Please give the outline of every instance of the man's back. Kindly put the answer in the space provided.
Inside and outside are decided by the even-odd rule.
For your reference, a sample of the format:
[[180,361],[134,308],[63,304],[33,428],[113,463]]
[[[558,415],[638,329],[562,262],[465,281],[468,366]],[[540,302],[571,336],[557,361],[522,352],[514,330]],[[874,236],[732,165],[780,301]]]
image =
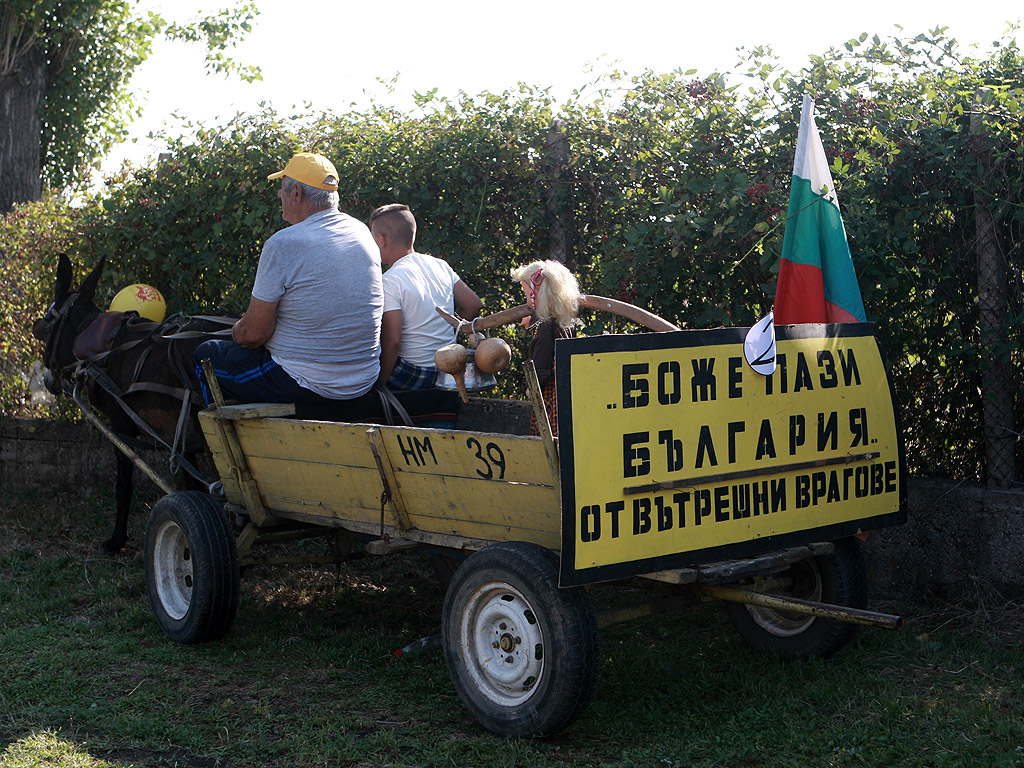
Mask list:
[[414,365],[432,367],[436,350],[455,341],[455,331],[435,310],[439,305],[450,313],[454,311],[453,288],[460,278],[444,260],[414,252],[397,260],[384,275],[384,311],[402,310],[402,335],[398,356]]
[[276,362],[301,385],[328,398],[351,398],[370,390],[379,372],[378,361],[383,294],[379,251],[365,225],[334,208],[313,214],[301,222],[274,234],[265,245],[252,295],[262,301],[277,302],[277,322],[272,336],[266,345]]

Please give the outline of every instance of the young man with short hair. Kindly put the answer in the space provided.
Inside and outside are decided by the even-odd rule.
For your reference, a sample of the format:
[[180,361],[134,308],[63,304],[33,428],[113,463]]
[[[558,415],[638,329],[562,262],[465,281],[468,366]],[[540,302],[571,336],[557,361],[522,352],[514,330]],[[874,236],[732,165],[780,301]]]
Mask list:
[[477,318],[482,307],[479,297],[444,260],[415,252],[416,221],[407,204],[391,204],[377,208],[370,217],[371,235],[379,248],[382,261],[388,268],[383,277],[384,300],[381,339],[380,380],[393,390],[408,391],[434,387],[438,371],[434,363],[434,353],[440,348],[455,341],[455,331],[435,309],[440,307],[465,319]]

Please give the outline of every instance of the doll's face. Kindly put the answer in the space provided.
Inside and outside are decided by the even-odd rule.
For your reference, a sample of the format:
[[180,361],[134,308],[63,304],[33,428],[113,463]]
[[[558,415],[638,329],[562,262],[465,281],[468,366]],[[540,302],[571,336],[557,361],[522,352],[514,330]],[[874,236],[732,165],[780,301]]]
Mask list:
[[532,284],[528,281],[521,281],[521,286],[525,296],[527,305],[532,309],[536,309],[536,293]]

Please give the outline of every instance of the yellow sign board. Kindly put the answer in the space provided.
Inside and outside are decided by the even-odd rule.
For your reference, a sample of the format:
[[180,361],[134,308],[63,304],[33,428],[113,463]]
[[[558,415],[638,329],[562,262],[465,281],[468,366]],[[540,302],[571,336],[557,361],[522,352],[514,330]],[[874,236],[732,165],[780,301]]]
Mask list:
[[906,473],[902,441],[891,382],[871,324],[778,326],[777,330],[777,369],[770,377],[755,372],[743,359],[744,328],[559,340],[556,349],[562,497],[562,586],[570,586],[761,553],[775,548],[830,539],[906,521]]

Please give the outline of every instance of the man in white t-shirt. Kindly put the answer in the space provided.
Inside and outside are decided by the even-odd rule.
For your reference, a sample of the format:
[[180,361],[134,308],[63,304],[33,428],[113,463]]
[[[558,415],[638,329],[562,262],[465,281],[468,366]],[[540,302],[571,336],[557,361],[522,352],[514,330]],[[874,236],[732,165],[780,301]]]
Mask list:
[[438,349],[455,341],[455,331],[435,310],[441,307],[466,319],[477,318],[482,307],[480,299],[443,259],[415,252],[416,221],[407,205],[391,204],[375,209],[370,218],[370,232],[379,248],[382,263],[388,267],[383,276],[384,301],[381,334],[380,381],[393,390],[408,391],[434,387],[437,374],[433,356]]

